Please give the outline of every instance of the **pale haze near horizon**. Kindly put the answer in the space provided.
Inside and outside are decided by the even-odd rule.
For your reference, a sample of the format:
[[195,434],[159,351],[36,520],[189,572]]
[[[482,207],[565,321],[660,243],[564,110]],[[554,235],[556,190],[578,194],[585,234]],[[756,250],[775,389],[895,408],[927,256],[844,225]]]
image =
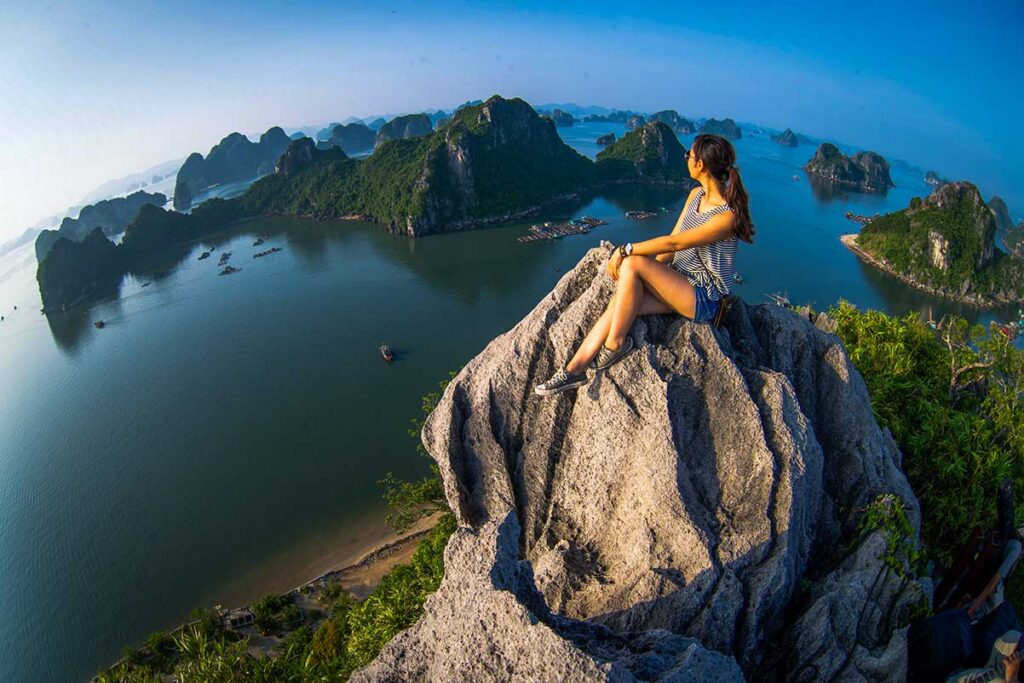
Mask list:
[[[861,26],[872,19],[835,15],[836,36],[812,35],[832,20],[811,4],[793,12],[732,4],[728,15],[649,8],[644,16],[625,16],[617,4],[590,3],[578,8],[507,9],[496,3],[451,3],[428,12],[415,5],[362,6],[253,4],[221,7],[184,3],[159,8],[117,3],[97,7],[20,5],[0,2],[0,133],[5,154],[0,170],[0,242],[17,236],[29,226],[76,203],[102,183],[196,151],[204,153],[232,130],[254,135],[278,124],[288,129],[377,114],[451,108],[464,101],[499,94],[535,103],[563,102],[647,111],[672,108],[689,117],[725,117],[837,140],[978,184],[984,196],[1003,195],[1015,217],[1024,213],[1024,148],[1018,124],[1021,95],[1014,87],[1024,55],[1018,41],[1022,14],[1020,3],[991,3],[974,11],[977,19],[958,24],[933,3],[920,16],[907,12],[915,36],[878,28],[874,46]],[[780,22],[805,22],[813,37],[801,43],[798,25],[789,36],[764,19],[774,16]],[[892,42],[901,36],[905,43],[898,53]]]

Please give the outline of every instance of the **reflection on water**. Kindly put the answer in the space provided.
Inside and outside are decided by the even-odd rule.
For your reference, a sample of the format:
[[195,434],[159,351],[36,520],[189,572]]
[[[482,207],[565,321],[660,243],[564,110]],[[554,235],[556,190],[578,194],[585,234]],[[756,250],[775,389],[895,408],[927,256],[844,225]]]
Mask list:
[[820,203],[843,202],[849,202],[852,196],[856,194],[885,197],[889,190],[871,191],[859,191],[813,174],[805,173],[815,198]]
[[917,312],[924,320],[931,316],[936,320],[947,315],[962,317],[972,324],[990,320],[1005,321],[1015,319],[1017,307],[1012,305],[991,309],[982,309],[959,302],[939,297],[909,286],[894,276],[871,266],[858,259],[858,263],[865,282],[870,288],[889,304],[890,310],[902,312]]
[[844,202],[848,200],[848,195],[841,185],[813,174],[805,173],[807,179],[815,198],[819,203]]

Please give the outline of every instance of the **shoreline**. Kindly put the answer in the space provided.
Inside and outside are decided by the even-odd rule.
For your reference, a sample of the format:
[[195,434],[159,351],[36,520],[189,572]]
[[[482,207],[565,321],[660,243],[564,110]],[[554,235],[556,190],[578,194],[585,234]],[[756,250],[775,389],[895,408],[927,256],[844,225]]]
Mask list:
[[993,310],[1019,303],[1014,301],[996,302],[971,296],[960,296],[941,291],[919,282],[895,269],[884,259],[874,256],[858,246],[857,241],[858,233],[840,235],[840,241],[859,258],[870,265],[891,275],[909,285],[934,296],[983,309]]
[[[360,601],[365,600],[377,587],[384,576],[395,566],[409,562],[420,541],[433,530],[442,513],[435,513],[419,520],[401,534],[390,533],[396,538],[389,540],[387,535],[378,537],[379,542],[352,562],[351,557],[343,562],[336,562],[320,574],[292,588],[273,593],[280,596],[293,595],[299,604],[306,595],[315,596],[332,584],[336,584]],[[250,636],[250,654],[270,654],[279,639],[254,635]],[[226,612],[249,607],[263,596],[259,594],[241,605],[225,608],[220,604],[205,607],[216,612],[220,610]],[[199,622],[191,620],[160,631],[172,636]],[[98,671],[110,671],[125,661],[127,657],[121,657],[116,661],[101,667]],[[144,643],[136,647],[145,647]],[[95,680],[95,675],[88,680]]]
[[692,181],[638,179],[605,180],[593,185],[584,186],[572,191],[554,196],[540,203],[528,206],[506,214],[464,219],[436,225],[423,232],[416,232],[416,226],[409,223],[415,220],[409,216],[386,219],[357,213],[340,216],[330,216],[307,213],[294,215],[269,213],[255,218],[295,218],[312,220],[319,223],[342,222],[362,222],[383,228],[387,233],[414,238],[418,238],[469,231],[524,220],[558,203],[578,199],[587,193],[596,193],[609,186],[622,185],[636,185],[689,188],[696,186]]
[[320,574],[280,594],[298,593],[303,589],[318,584],[325,585],[334,580],[360,600],[364,599],[376,588],[384,574],[397,565],[409,561],[419,541],[433,529],[442,513],[436,513],[419,520],[401,534],[390,533],[396,538],[387,541],[387,536],[381,537],[373,547],[359,555],[355,561],[336,562]]

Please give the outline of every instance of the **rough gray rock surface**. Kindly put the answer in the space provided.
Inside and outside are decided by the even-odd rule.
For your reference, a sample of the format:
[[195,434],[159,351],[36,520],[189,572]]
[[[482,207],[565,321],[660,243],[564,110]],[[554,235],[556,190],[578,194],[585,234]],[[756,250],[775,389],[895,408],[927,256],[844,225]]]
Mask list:
[[[756,671],[783,636],[794,643],[820,636],[824,661],[844,659],[841,648],[858,645],[865,634],[836,625],[832,642],[812,631],[823,627],[806,612],[794,622],[790,600],[808,571],[832,563],[857,523],[858,511],[880,494],[892,493],[902,500],[915,530],[919,525],[919,507],[900,469],[900,455],[891,437],[875,423],[864,384],[836,337],[781,306],[736,304],[719,330],[674,316],[641,317],[631,330],[637,349],[579,390],[543,399],[532,388],[562,366],[607,304],[614,286],[602,270],[608,251],[592,249],[521,322],[489,345],[456,376],[424,427],[423,442],[440,467],[447,497],[460,525],[446,551],[446,577],[418,623],[394,639],[354,680],[740,680]],[[883,564],[879,557],[863,550],[823,579],[837,586]],[[861,613],[867,599],[865,592],[827,590],[827,612]],[[863,647],[886,643],[897,655],[905,650],[905,634],[893,627]],[[899,680],[892,672],[864,665],[862,680]],[[786,660],[778,677],[796,677]]]
[[894,571],[882,561],[887,545],[885,533],[876,530],[822,580],[815,583],[806,601],[807,607],[787,630],[784,667],[789,679],[803,683],[822,681],[850,682],[887,680],[904,681],[907,675],[906,637],[911,609],[924,598],[930,604],[931,588]]

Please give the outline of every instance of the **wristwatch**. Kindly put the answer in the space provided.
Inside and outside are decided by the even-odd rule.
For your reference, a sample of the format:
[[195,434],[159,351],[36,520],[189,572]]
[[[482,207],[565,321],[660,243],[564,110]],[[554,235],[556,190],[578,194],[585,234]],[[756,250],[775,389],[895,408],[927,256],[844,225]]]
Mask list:
[[619,247],[620,254],[623,258],[627,257],[631,255],[633,250],[633,246],[632,243],[625,243]]

